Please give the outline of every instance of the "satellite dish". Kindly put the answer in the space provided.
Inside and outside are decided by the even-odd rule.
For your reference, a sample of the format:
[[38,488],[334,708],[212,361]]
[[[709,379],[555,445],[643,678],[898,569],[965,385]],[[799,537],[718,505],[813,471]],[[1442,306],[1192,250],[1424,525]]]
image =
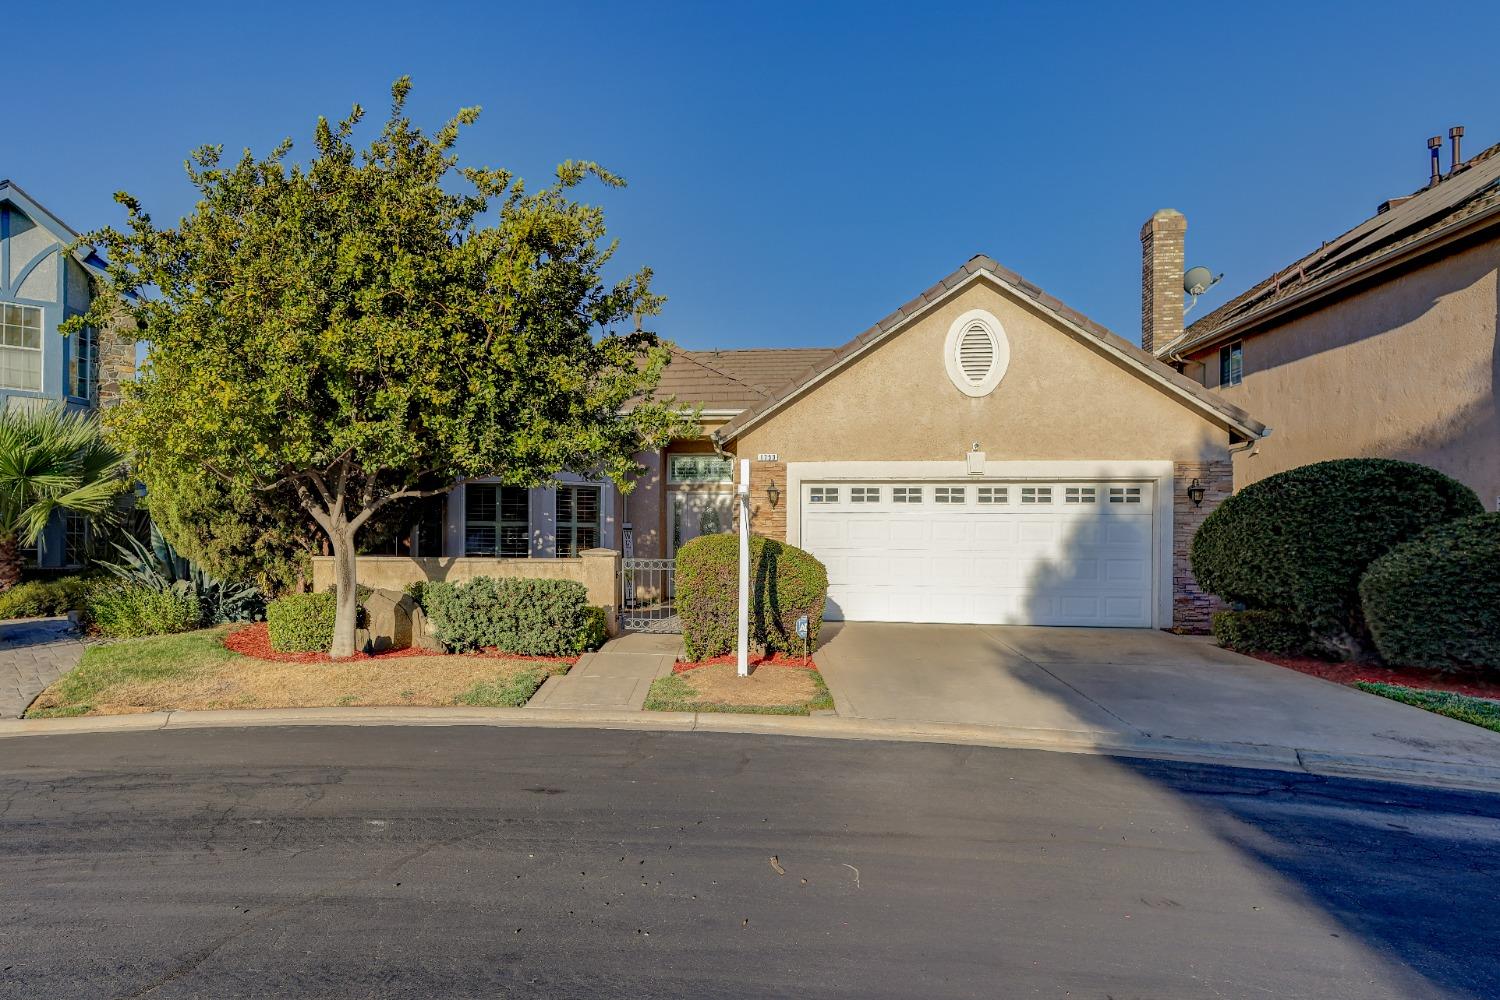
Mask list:
[[1210,287],[1219,281],[1224,275],[1214,276],[1208,268],[1200,266],[1196,266],[1189,269],[1184,276],[1184,291],[1188,294],[1196,297],[1202,294]]
[[1192,301],[1184,308],[1184,314],[1190,311],[1196,304],[1198,297],[1223,278],[1223,273],[1216,276],[1206,267],[1196,266],[1187,270],[1183,279],[1184,292],[1191,297]]

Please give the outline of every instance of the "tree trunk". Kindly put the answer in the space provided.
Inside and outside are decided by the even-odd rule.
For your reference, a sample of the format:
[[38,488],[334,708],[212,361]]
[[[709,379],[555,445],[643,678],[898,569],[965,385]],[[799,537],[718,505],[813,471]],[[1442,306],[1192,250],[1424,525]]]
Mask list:
[[353,529],[346,525],[329,532],[334,562],[336,594],[336,615],[332,645],[330,655],[335,659],[347,658],[355,655],[358,606],[356,548]]
[[23,568],[19,540],[15,533],[2,533],[0,537],[0,594],[21,582]]

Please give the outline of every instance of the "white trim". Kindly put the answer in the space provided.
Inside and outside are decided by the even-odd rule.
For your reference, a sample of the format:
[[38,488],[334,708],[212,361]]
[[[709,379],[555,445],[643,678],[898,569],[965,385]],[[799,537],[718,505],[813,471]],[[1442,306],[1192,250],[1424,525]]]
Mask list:
[[[945,340],[944,357],[948,376],[958,390],[969,397],[982,397],[991,394],[1002,380],[1008,368],[1010,357],[1009,341],[999,320],[991,313],[982,309],[973,309],[961,315],[951,324]],[[985,331],[991,342],[993,353],[991,369],[979,383],[971,382],[961,367],[959,353],[962,341],[968,330],[976,323]]]
[[[1154,486],[1153,527],[1153,628],[1169,628],[1173,620],[1172,602],[1174,463],[1169,460],[1078,460],[1069,461],[986,461],[983,479],[1064,481],[1071,480],[1151,482]],[[863,480],[906,481],[956,480],[983,483],[969,474],[966,461],[835,461],[827,462],[795,462],[786,464],[787,543],[800,546],[803,482],[828,480],[844,483]]]
[[746,423],[734,429],[734,438],[740,437],[814,388],[835,376],[871,350],[905,328],[918,321],[978,280],[988,280],[1000,291],[1024,307],[1040,311],[1062,327],[1064,331],[1086,345],[1097,347],[1123,366],[1140,374],[1214,423],[1252,439],[1265,436],[1263,425],[1251,426],[1220,410],[1185,387],[1178,384],[1150,364],[1142,361],[1104,339],[1091,333],[1041,302],[1023,293],[989,270],[980,268],[960,280],[941,295],[925,303],[919,308],[816,375],[766,409],[754,414]]

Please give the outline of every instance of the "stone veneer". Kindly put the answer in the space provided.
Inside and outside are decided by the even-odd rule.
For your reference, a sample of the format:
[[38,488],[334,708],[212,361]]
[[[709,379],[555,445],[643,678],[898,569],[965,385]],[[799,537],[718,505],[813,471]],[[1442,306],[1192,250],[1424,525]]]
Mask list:
[[135,376],[136,342],[136,327],[134,319],[128,316],[122,316],[100,332],[97,346],[99,358],[97,400],[99,408],[104,409],[120,402],[122,384],[133,380]]
[[[1231,462],[1174,463],[1172,572],[1174,628],[1199,634],[1208,631],[1212,613],[1225,607],[1218,598],[1202,590],[1192,573],[1189,555],[1192,539],[1202,521],[1233,492],[1233,470]],[[1186,491],[1196,477],[1206,491],[1201,507],[1194,507]]]
[[[785,461],[763,462],[751,460],[751,529],[753,533],[785,542],[787,531],[787,513],[789,501]],[[766,491],[773,482],[780,494],[777,505],[772,508]],[[738,481],[738,463],[734,476]],[[739,524],[736,513],[735,528]]]

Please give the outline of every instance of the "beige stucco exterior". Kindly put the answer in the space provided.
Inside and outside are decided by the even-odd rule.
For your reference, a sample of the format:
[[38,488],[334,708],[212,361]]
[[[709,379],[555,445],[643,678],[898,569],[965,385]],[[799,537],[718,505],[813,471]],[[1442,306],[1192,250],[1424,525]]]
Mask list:
[[[1228,432],[1145,378],[1072,335],[1053,319],[987,281],[978,281],[943,302],[905,328],[877,344],[842,371],[744,433],[733,450],[745,457],[774,451],[785,461],[896,461],[961,460],[976,442],[991,460],[1209,460],[1227,454]],[[1010,367],[992,394],[975,398],[960,393],[948,376],[943,346],[954,319],[973,309],[984,309],[999,319],[1010,346]]]
[[[1273,433],[1251,454],[1237,455],[1234,467],[1236,488],[1285,470],[1313,462],[1342,457],[1387,457],[1428,464],[1471,486],[1490,510],[1500,504],[1500,415],[1495,398],[1500,369],[1497,317],[1500,312],[1500,239],[1492,239],[1395,275],[1385,274],[1380,282],[1243,336],[1243,383],[1218,388],[1223,396],[1269,425]],[[1219,380],[1218,343],[1188,357],[1202,365],[1206,383],[1214,387]]]

